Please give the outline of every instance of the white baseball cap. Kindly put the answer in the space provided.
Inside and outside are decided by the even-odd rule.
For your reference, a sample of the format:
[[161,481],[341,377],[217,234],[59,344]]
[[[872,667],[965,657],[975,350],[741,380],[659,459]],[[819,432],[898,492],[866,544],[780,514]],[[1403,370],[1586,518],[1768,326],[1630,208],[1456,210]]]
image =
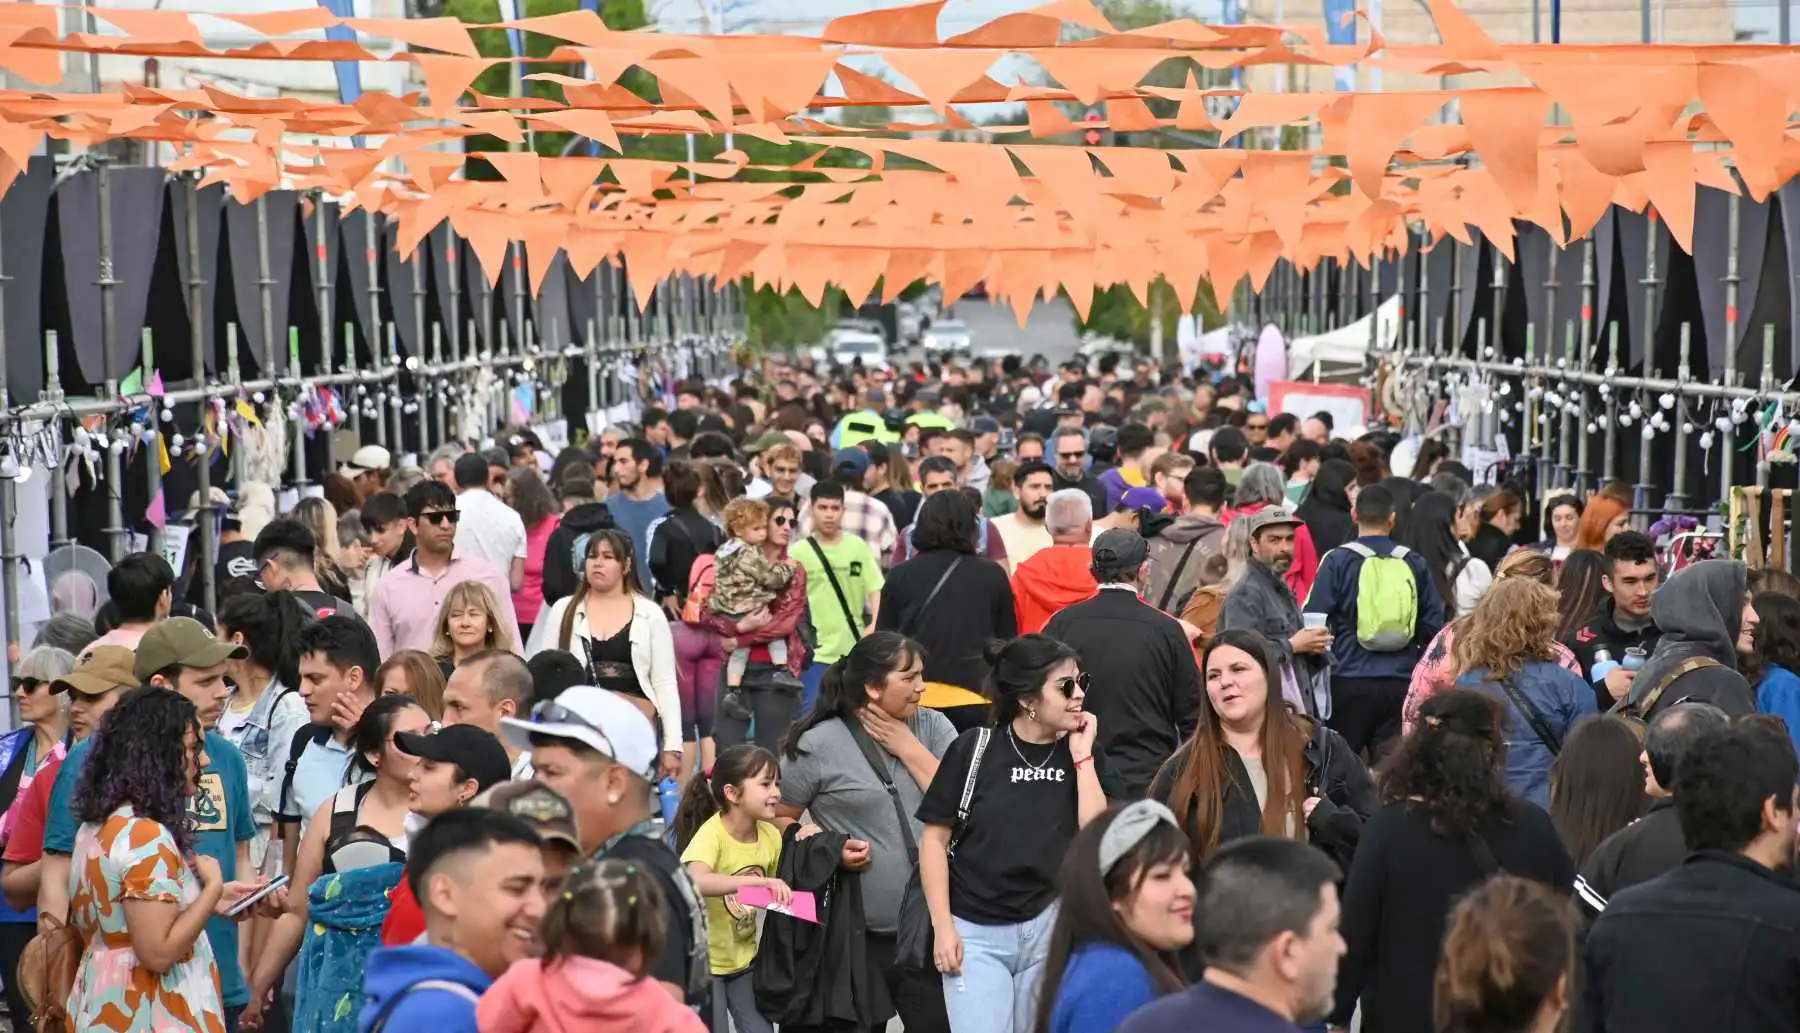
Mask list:
[[365,445],[355,450],[349,462],[339,471],[348,476],[354,476],[364,473],[389,469],[392,464],[392,456],[389,450],[379,445]]
[[535,706],[529,719],[502,718],[502,733],[509,742],[522,749],[530,749],[532,737],[562,738],[577,742],[604,755],[647,780],[655,781],[661,753],[654,724],[626,698],[609,690],[590,686],[577,686],[565,690],[552,700]]

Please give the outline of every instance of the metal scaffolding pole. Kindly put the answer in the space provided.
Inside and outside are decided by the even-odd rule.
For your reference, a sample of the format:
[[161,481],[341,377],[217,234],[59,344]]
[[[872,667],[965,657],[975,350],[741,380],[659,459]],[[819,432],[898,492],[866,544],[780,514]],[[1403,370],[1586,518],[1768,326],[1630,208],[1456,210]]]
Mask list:
[[[1594,275],[1595,247],[1591,231],[1583,240],[1580,322],[1578,344],[1569,361],[1571,370],[1576,368],[1576,357],[1588,350],[1593,344],[1593,307],[1596,285]],[[1573,486],[1581,493],[1589,490],[1592,471],[1590,450],[1592,436],[1588,427],[1587,394],[1578,390],[1579,412],[1576,426],[1579,433],[1576,452],[1576,467]]]
[[[161,413],[163,407],[161,400],[153,400],[147,409],[148,415],[145,424],[145,436],[147,499],[154,500],[162,493],[163,482],[161,466],[162,446]],[[151,329],[143,327],[140,334],[142,380],[147,386],[154,368],[154,348]],[[147,522],[147,551],[158,556],[162,553],[163,530],[152,522]],[[173,507],[166,498],[164,504],[165,515]]]
[[[1732,194],[1727,197],[1727,228],[1728,238],[1726,275],[1725,350],[1724,384],[1733,388],[1741,383],[1737,362],[1740,291],[1739,244],[1741,214],[1738,195]],[[1728,498],[1732,490],[1736,437],[1735,430],[1723,436],[1719,468],[1721,498]],[[1767,464],[1761,461],[1758,466],[1759,483],[1766,484]],[[1772,375],[1769,366],[1772,357],[1765,353],[1764,379]]]
[[[414,335],[414,347],[422,353],[427,345],[425,331],[427,292],[425,281],[430,254],[422,243],[415,248],[413,257]],[[416,406],[419,438],[418,453],[421,457],[429,452],[431,445],[431,433],[430,402],[423,388],[425,359],[420,355],[414,355],[412,403]],[[433,323],[431,339],[431,363],[441,365],[442,357],[437,325]]]
[[[117,398],[120,392],[113,337],[116,329],[116,307],[110,203],[111,191],[109,169],[106,158],[97,158],[99,261],[99,277],[97,281],[101,296],[101,332],[104,394],[108,398]],[[105,459],[107,526],[105,530],[109,547],[109,558],[116,564],[127,552],[127,537],[122,508],[122,486],[121,443],[109,438]]]
[[[45,331],[46,388],[42,402],[48,405],[59,407],[66,403],[60,379],[60,347],[56,330]],[[51,525],[51,549],[55,550],[69,544],[68,521],[68,497],[66,492],[53,487],[50,493]],[[67,461],[67,454],[58,454],[59,467],[52,475],[60,482],[62,474],[62,463]],[[66,444],[58,434],[59,447],[66,449]]]
[[[0,601],[4,607],[4,631],[9,659],[13,648],[20,646],[19,592],[21,556],[19,552],[15,527],[18,514],[16,484],[21,457],[9,455],[14,467],[0,478]],[[5,348],[0,346],[0,411],[5,411],[11,404]],[[0,251],[0,337],[5,333],[5,285],[12,279],[5,271],[4,254]],[[50,481],[52,494],[62,494],[60,478],[48,471],[44,474]]]
[[392,427],[392,447],[395,452],[405,451],[402,391],[398,379],[401,364],[399,356],[396,324],[389,321],[386,325],[386,340],[390,361],[395,371],[395,379],[383,396],[385,402],[381,416],[384,421],[391,413]]
[[1671,490],[1665,498],[1665,508],[1678,511],[1685,506],[1685,488],[1687,469],[1687,435],[1681,407],[1685,401],[1686,387],[1690,379],[1689,363],[1691,352],[1691,324],[1685,321],[1680,326],[1677,379],[1680,389],[1674,393],[1677,399],[1674,422],[1675,442],[1674,468]]
[[[380,369],[384,364],[383,340],[381,326],[380,249],[375,211],[365,212],[365,252],[368,275],[368,292],[372,331],[368,343],[374,367]],[[385,446],[389,445],[385,407],[378,403],[374,417],[376,443]],[[392,446],[398,450],[401,444],[397,439]],[[387,354],[392,354],[391,340],[388,340],[389,350]],[[381,403],[381,395],[377,394],[377,402]],[[360,394],[358,401],[360,408],[361,400]]]
[[[1617,447],[1618,409],[1617,392],[1609,387],[1605,397],[1605,419],[1602,464],[1602,482],[1612,482],[1617,476]],[[1608,378],[1616,376],[1619,371],[1618,362],[1619,326],[1616,321],[1608,324],[1608,360],[1605,373]]]

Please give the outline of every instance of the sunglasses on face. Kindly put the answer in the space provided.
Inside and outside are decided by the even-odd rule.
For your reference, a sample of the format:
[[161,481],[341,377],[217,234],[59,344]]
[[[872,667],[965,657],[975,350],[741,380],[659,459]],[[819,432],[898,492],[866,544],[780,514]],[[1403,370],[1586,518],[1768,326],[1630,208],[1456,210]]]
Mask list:
[[1049,684],[1065,697],[1072,696],[1075,688],[1079,687],[1083,695],[1089,691],[1091,684],[1091,675],[1085,671],[1073,676],[1068,676],[1054,680]]
[[460,519],[460,510],[443,510],[423,513],[420,519],[428,523],[440,526],[446,522],[452,526],[457,525]]
[[49,682],[41,679],[15,676],[11,681],[13,695],[30,695],[39,688],[47,686]]
[[775,516],[771,518],[771,522],[774,526],[781,527],[786,527],[790,525],[792,521],[790,517],[786,516]]
[[1084,452],[1076,451],[1078,452],[1058,452],[1057,454],[1060,459],[1070,460],[1081,459],[1085,456]]

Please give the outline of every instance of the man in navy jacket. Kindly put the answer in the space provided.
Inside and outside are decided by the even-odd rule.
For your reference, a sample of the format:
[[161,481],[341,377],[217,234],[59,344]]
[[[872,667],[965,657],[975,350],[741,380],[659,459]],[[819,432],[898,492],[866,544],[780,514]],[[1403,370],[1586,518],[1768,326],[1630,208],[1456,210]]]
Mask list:
[[[1365,558],[1348,545],[1326,553],[1304,608],[1307,613],[1325,614],[1331,635],[1333,713],[1328,723],[1357,751],[1383,752],[1400,731],[1402,709],[1413,668],[1419,663],[1424,648],[1445,624],[1445,606],[1424,558],[1408,549],[1401,556],[1411,569],[1418,596],[1413,640],[1397,651],[1375,652],[1362,647],[1357,638],[1358,584]],[[1395,497],[1384,487],[1377,484],[1363,487],[1356,496],[1355,507],[1359,544],[1377,556],[1391,556],[1399,546],[1390,538],[1395,516]]]

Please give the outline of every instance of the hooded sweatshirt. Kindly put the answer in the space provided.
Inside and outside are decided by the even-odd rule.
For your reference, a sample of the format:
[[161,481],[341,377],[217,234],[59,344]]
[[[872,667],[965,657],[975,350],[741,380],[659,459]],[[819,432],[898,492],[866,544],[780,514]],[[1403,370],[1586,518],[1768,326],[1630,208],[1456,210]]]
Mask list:
[[[1628,697],[1634,711],[1646,719],[1683,699],[1714,703],[1731,716],[1756,712],[1755,696],[1744,677],[1738,673],[1736,645],[1747,591],[1747,570],[1742,562],[1721,559],[1698,562],[1675,573],[1652,598],[1652,618],[1662,634],[1651,657],[1633,681]],[[1643,705],[1647,697],[1685,662],[1698,656],[1712,659],[1721,666],[1707,666],[1673,678],[1651,707]]]
[[1064,607],[1094,596],[1098,586],[1091,573],[1092,549],[1085,545],[1054,545],[1038,552],[1017,567],[1012,578],[1019,635],[1039,632],[1054,614]]
[[1199,584],[1201,570],[1208,555],[1224,551],[1227,526],[1217,515],[1187,514],[1173,520],[1149,541],[1149,576],[1143,596],[1144,600],[1161,609],[1178,613],[1185,600]]
[[493,980],[466,958],[446,948],[426,945],[379,948],[369,956],[364,985],[369,999],[359,1016],[359,1033],[371,1033],[378,1016],[393,997],[402,997],[387,1014],[383,1028],[387,1033],[426,1030],[436,1033],[477,1033],[476,1001],[448,989],[435,987],[407,990],[426,980],[462,985],[478,996],[486,992]]
[[551,534],[545,548],[542,581],[546,607],[573,593],[580,581],[580,565],[575,558],[576,547],[589,535],[597,531],[617,526],[605,503],[592,502],[578,505],[562,516],[559,526]]
[[517,962],[483,995],[477,1012],[482,1033],[705,1033],[707,1026],[693,1010],[676,1001],[652,978],[637,979],[615,964],[576,955],[547,963],[537,958]]

